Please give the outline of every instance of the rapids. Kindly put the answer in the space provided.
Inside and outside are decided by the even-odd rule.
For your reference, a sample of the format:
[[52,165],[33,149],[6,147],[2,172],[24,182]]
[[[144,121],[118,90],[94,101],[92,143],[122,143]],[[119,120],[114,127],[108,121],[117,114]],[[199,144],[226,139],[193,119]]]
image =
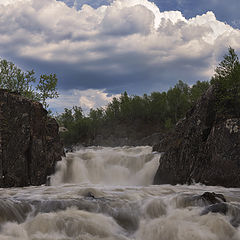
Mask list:
[[[152,153],[151,147],[135,147],[111,148],[92,147],[79,149],[72,153],[68,153],[56,167],[56,172],[51,178],[51,185],[47,186],[0,189],[0,240],[240,240],[240,189],[206,186],[198,184],[189,186],[185,185],[172,186],[168,185],[155,186],[151,184],[158,165],[160,154]],[[197,197],[207,191],[223,194],[227,201],[225,214],[207,210],[209,206],[203,200]]]

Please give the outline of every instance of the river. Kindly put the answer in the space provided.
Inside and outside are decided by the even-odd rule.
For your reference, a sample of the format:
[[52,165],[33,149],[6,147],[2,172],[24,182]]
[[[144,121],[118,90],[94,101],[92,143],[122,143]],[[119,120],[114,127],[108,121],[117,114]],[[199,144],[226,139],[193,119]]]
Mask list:
[[[240,222],[240,189],[206,186],[198,184],[189,186],[185,185],[172,186],[168,185],[155,186],[151,184],[158,165],[160,154],[152,152],[151,147],[135,147],[111,148],[91,147],[80,149],[76,152],[70,153],[57,165],[56,173],[51,177],[51,185],[34,187],[0,189],[0,240],[240,240],[240,230],[238,226]],[[207,191],[223,194],[227,200],[227,209],[226,214],[205,211],[208,207],[205,201],[197,197]]]

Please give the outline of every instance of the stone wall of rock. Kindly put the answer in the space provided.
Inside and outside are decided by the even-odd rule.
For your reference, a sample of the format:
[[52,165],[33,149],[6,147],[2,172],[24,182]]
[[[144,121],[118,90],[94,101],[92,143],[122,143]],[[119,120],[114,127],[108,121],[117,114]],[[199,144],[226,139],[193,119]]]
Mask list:
[[38,185],[46,183],[46,177],[54,172],[56,161],[61,160],[61,156],[63,155],[63,148],[59,138],[57,121],[47,116],[47,112],[40,103],[33,102],[15,93],[10,93],[4,90],[0,90],[0,187],[26,186],[31,185]]
[[187,114],[185,118],[178,122],[175,129],[175,132],[159,143],[155,148],[155,150],[166,152],[161,156],[159,167],[154,179],[154,184],[182,184],[195,182],[199,182],[208,185],[219,185],[229,187],[240,187],[240,119],[233,116],[219,116],[215,111],[215,99],[214,88],[210,87],[204,96],[202,96],[197,103]]

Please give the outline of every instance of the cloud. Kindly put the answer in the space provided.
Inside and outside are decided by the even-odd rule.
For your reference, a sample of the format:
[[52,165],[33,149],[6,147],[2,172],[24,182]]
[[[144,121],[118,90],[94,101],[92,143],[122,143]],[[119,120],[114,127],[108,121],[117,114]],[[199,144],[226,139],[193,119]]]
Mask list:
[[57,99],[51,99],[47,102],[50,104],[52,110],[59,113],[63,111],[64,108],[71,108],[74,106],[81,106],[85,114],[87,114],[91,108],[95,108],[93,109],[104,107],[115,97],[120,97],[120,95],[118,94],[108,94],[105,89],[97,89],[99,90],[93,89],[84,90],[72,89],[74,90],[64,91],[60,92],[60,97]]
[[[27,69],[33,68],[40,73],[56,73],[59,79],[59,91],[72,91],[77,88],[81,91],[89,89],[107,89],[104,91],[115,94],[126,90],[131,94],[139,94],[152,91],[165,90],[172,86],[180,79],[191,84],[197,80],[209,80],[215,66],[229,45],[240,51],[240,31],[216,19],[214,13],[210,11],[187,20],[180,11],[169,11],[161,12],[157,5],[147,0],[125,0],[103,1],[103,5],[98,4],[95,8],[87,4],[82,5],[83,1],[79,1],[74,4],[81,4],[81,8],[68,7],[74,2],[69,0],[64,2],[53,0],[20,0],[10,4],[0,5],[0,50],[2,57],[13,61]],[[82,102],[89,107],[94,104],[94,100],[83,95]]]
[[[225,22],[226,22],[234,27],[239,28],[240,28],[239,19],[240,21],[239,13],[240,5],[240,1],[238,0],[233,0],[229,1],[223,0],[203,0],[199,1],[185,0],[175,0],[177,1],[172,0],[173,4],[175,4],[175,8],[181,10],[186,17],[189,18],[194,16],[198,14],[198,15],[202,15],[204,13],[208,11],[213,11],[215,14],[218,20]],[[158,2],[160,6],[162,4],[166,7],[162,0],[155,0],[155,2]]]
[[[12,4],[16,4],[18,2],[24,1],[22,0],[0,0],[0,4],[3,5],[8,6],[6,5]],[[27,0],[24,0],[25,1]]]
[[112,2],[112,0],[59,0],[57,1],[62,1],[66,3],[69,7],[73,7],[77,9],[78,11],[82,6],[82,5],[86,4],[91,6],[92,7],[97,8],[103,5],[109,5],[110,2]]

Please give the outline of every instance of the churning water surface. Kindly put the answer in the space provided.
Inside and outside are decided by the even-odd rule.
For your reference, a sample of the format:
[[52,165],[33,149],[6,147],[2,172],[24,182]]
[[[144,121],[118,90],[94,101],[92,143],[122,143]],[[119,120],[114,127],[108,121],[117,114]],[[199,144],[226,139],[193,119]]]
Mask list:
[[[0,240],[240,240],[240,230],[238,226],[240,222],[240,189],[228,189],[221,187],[208,187],[197,184],[189,186],[183,185],[174,186],[168,185],[155,186],[151,185],[155,173],[157,169],[160,155],[152,152],[152,147],[139,147],[107,148],[93,147],[81,149],[73,153],[69,153],[57,166],[56,173],[51,178],[51,186],[0,189]],[[223,194],[228,202],[224,205],[226,212],[208,211],[209,204],[198,196],[207,191]]]

